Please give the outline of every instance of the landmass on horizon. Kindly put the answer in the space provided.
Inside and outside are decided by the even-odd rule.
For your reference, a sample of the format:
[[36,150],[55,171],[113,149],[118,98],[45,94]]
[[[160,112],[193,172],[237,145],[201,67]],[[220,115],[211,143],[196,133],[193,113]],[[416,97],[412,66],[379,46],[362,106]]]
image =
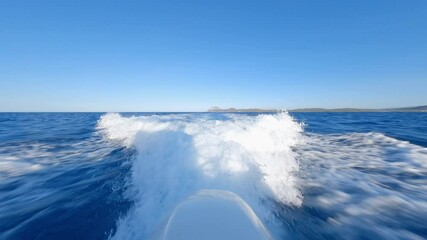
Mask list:
[[[373,109],[346,108],[336,108],[332,109],[322,108],[302,108],[287,110],[290,112],[427,112],[427,104],[422,106],[411,107],[395,108]],[[244,109],[234,108],[227,108],[225,109],[217,107],[213,107],[208,110],[208,112],[276,112],[281,109],[271,109],[251,108]]]

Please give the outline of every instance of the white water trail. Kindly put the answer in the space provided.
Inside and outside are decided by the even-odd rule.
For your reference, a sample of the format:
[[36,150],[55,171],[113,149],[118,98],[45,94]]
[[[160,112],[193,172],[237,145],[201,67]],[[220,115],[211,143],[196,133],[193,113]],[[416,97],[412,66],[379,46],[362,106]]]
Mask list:
[[176,205],[190,195],[202,189],[219,189],[233,192],[242,197],[262,220],[268,222],[272,217],[273,210],[263,203],[268,200],[299,206],[302,202],[302,196],[298,187],[298,180],[295,173],[300,169],[292,148],[302,143],[302,126],[286,113],[253,116],[237,115],[222,115],[221,120],[209,118],[210,115],[155,115],[135,117],[124,117],[115,113],[110,113],[101,117],[98,126],[108,139],[121,141],[126,146],[137,150],[137,156],[133,165],[129,197],[134,201],[134,206],[124,218],[119,220],[116,232],[112,239],[150,239],[162,225]]

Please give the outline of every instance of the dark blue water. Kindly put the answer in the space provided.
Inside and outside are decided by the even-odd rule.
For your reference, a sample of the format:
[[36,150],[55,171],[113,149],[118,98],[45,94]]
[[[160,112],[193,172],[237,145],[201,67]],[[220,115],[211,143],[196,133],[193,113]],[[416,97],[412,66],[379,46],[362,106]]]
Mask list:
[[[284,233],[278,234],[279,238],[302,239],[427,239],[427,113],[291,113],[297,122],[304,123],[304,144],[293,149],[300,164],[299,172],[295,173],[299,180],[298,186],[303,196],[301,207],[278,203],[274,206],[278,223]],[[119,220],[126,217],[135,201],[127,196],[136,150],[104,136],[97,126],[102,113],[0,113],[0,239],[106,239],[115,235]],[[206,114],[209,119],[228,120],[227,114],[213,114]],[[125,113],[123,117],[151,114]],[[258,114],[245,114],[253,117]],[[204,115],[195,113],[186,115]]]

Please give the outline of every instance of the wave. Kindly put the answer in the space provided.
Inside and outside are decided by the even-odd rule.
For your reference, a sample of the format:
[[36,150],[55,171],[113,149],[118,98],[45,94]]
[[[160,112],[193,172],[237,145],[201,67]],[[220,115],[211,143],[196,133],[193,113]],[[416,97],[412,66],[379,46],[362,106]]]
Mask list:
[[285,112],[272,115],[247,116],[230,114],[220,120],[211,118],[207,115],[159,115],[124,117],[116,113],[109,113],[102,116],[98,123],[98,128],[109,139],[122,142],[124,146],[136,149],[137,155],[133,163],[128,196],[135,203],[127,215],[119,220],[116,232],[112,239],[146,239],[151,237],[164,222],[177,204],[192,194],[203,189],[217,189],[229,191],[237,194],[247,202],[263,222],[273,222],[274,211],[265,203],[271,201],[299,207],[302,203],[302,195],[299,189],[297,174],[299,167],[296,154],[292,149],[303,143],[303,126]]
[[[305,143],[294,150],[298,153],[300,165],[299,177],[301,190],[304,194],[304,206],[297,211],[291,211],[279,213],[284,222],[293,222],[294,239],[304,239],[308,236],[316,236],[320,239],[343,238],[354,239],[366,238],[383,239],[425,239],[427,230],[425,224],[427,217],[427,149],[420,146],[396,139],[381,133],[371,132],[367,133],[323,134],[305,134]],[[310,224],[306,226],[309,218]]]

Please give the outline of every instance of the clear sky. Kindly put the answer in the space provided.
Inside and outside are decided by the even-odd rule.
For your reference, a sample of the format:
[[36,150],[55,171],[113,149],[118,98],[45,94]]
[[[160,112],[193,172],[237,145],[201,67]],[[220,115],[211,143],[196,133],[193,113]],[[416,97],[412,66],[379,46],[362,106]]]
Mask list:
[[180,1],[80,1],[0,0],[0,111],[202,111],[214,106],[244,108],[248,107],[277,108],[323,107],[328,108],[345,107],[375,108],[427,105],[427,1],[359,0],[265,1],[220,1],[216,0]]

